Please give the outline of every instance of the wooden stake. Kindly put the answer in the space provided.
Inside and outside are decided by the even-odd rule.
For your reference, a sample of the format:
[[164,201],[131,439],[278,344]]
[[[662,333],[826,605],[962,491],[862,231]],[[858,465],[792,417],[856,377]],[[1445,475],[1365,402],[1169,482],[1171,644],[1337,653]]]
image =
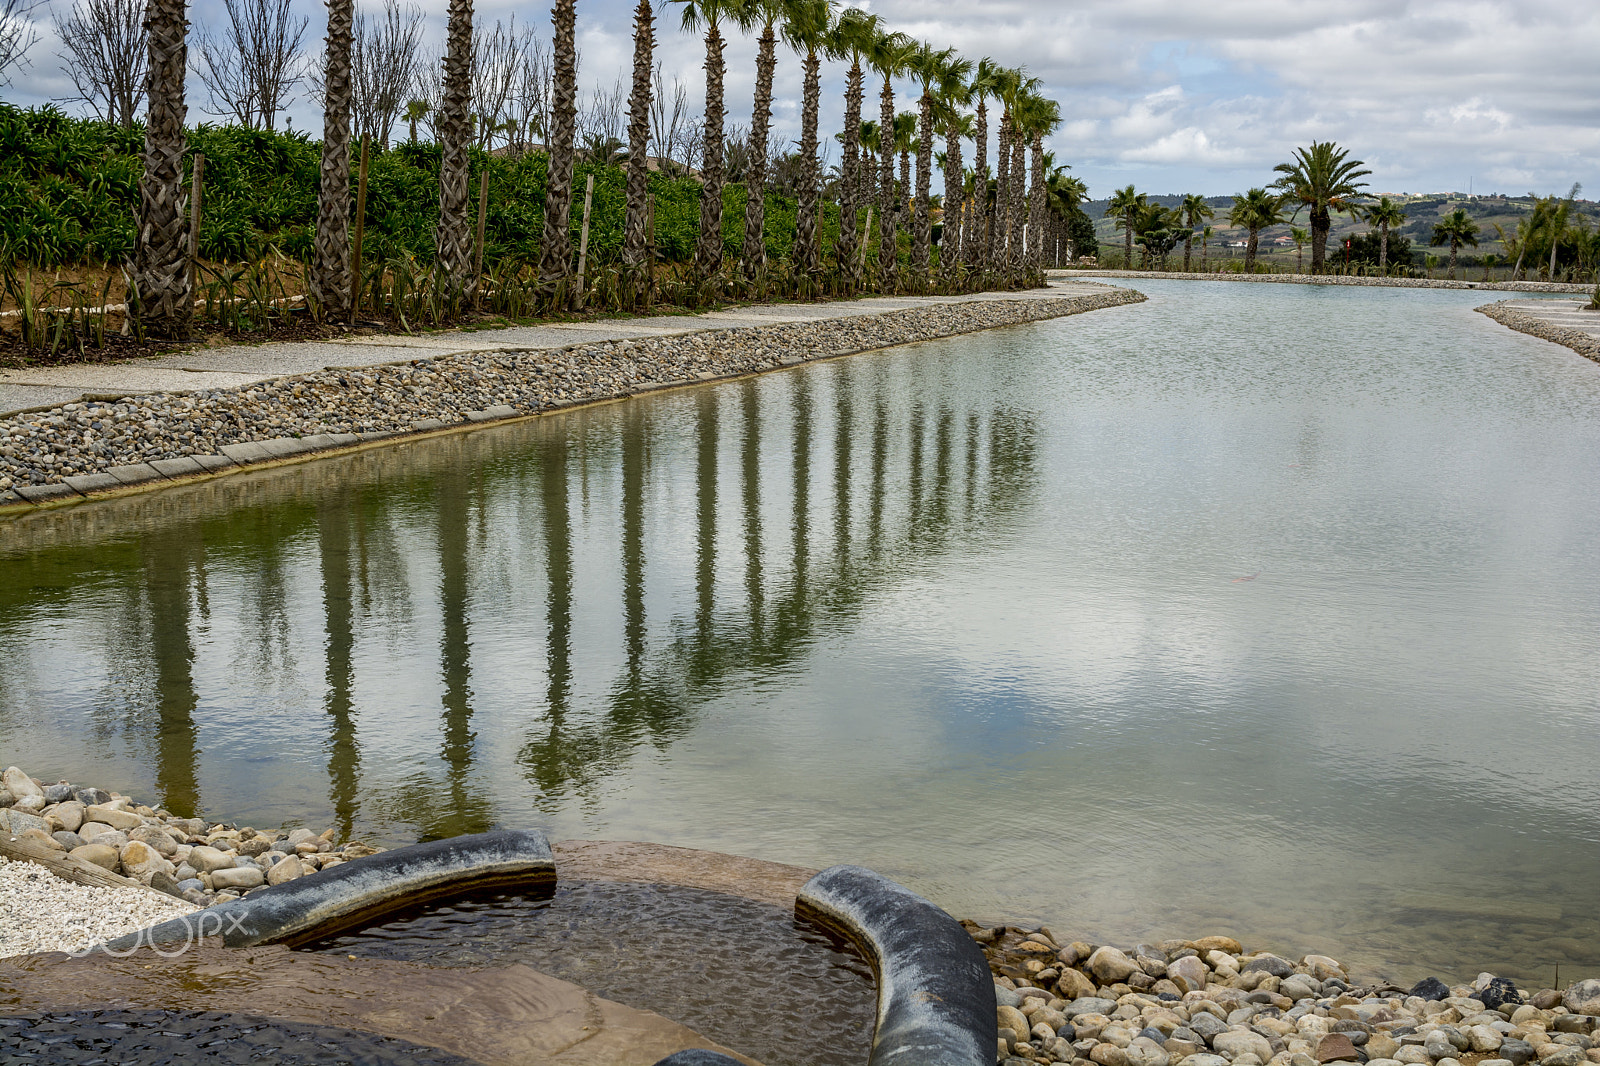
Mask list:
[[476,230],[474,261],[474,279],[473,304],[475,308],[479,306],[482,287],[482,280],[488,194],[488,170],[486,166],[480,176],[478,215]]
[[646,229],[647,239],[644,287],[644,301],[646,310],[653,304],[654,274],[656,258],[656,236],[655,227],[656,205],[655,197],[653,195],[648,199]]
[[590,219],[594,186],[594,176],[591,172],[587,178],[583,217],[580,240],[580,249],[577,276],[577,282],[574,297],[575,309],[581,310],[583,305],[586,269],[587,247],[589,241]]
[[202,178],[205,162],[204,153],[195,153],[192,164],[191,209],[189,250],[191,281],[191,298],[198,294],[199,246],[202,216]]
[[352,260],[351,322],[354,323],[361,301],[363,270],[362,264],[364,233],[364,220],[368,178],[369,135],[363,133],[360,158]]

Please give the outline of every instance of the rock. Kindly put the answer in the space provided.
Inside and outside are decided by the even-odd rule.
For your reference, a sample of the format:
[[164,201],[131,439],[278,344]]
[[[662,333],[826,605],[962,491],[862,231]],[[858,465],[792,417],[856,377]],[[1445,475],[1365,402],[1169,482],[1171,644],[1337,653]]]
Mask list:
[[1279,988],[1279,993],[1294,1002],[1306,999],[1315,998],[1319,993],[1319,989],[1313,986],[1313,980],[1306,975],[1295,974],[1283,980]]
[[1553,1045],[1554,1049],[1540,1058],[1540,1066],[1586,1066],[1589,1060],[1583,1048],[1573,1045]]
[[[291,848],[302,843],[314,841],[318,839],[317,835],[308,829],[303,828],[293,830],[288,834],[287,842]],[[1053,954],[1055,949],[1047,947],[1040,947],[1045,954]]]
[[1561,1004],[1574,1014],[1587,1015],[1600,1015],[1600,979],[1587,979],[1572,984],[1561,997]]
[[151,888],[178,898],[182,898],[183,892],[179,886],[179,882],[172,876],[160,870],[153,872],[149,884]]
[[213,889],[219,890],[228,889],[248,889],[257,887],[265,883],[267,877],[259,868],[253,866],[215,870],[209,875]]
[[1003,1029],[1009,1029],[1017,1034],[1018,1039],[1025,1039],[1030,1032],[1031,1026],[1026,1017],[1021,1011],[1015,1008],[1001,1005],[996,1006],[996,1018],[998,1026]]
[[1205,988],[1209,971],[1203,962],[1196,956],[1185,956],[1168,963],[1165,976],[1170,980],[1183,992],[1197,991]]
[[77,832],[84,822],[85,807],[74,799],[56,804],[51,813],[59,823],[62,829],[71,832]]
[[46,787],[42,790],[47,803],[58,804],[71,799],[74,793],[73,787],[65,782],[61,782]]
[[0,808],[0,832],[13,836],[19,836],[29,830],[38,830],[48,835],[49,825],[44,819],[32,813],[12,807],[13,808]]
[[1260,972],[1279,978],[1287,977],[1294,972],[1294,965],[1283,958],[1270,954],[1261,954],[1244,961],[1240,970],[1241,974]]
[[1519,1005],[1523,1004],[1523,998],[1513,982],[1505,978],[1490,976],[1483,986],[1475,990],[1473,997],[1482,1002],[1487,1009],[1494,1010],[1506,1004]]
[[1325,1063],[1358,1059],[1355,1046],[1345,1033],[1332,1033],[1323,1037],[1316,1045],[1315,1060],[1320,1063]]
[[112,798],[110,794],[97,788],[86,788],[77,790],[74,794],[75,799],[86,807],[110,803]]
[[1171,1058],[1159,1042],[1142,1035],[1135,1038],[1124,1051],[1129,1066],[1168,1066]]
[[1061,997],[1069,1002],[1085,997],[1092,997],[1097,990],[1093,981],[1076,969],[1067,968],[1062,970],[1057,979],[1057,988]]
[[1102,1042],[1094,1045],[1090,1053],[1090,1060],[1100,1066],[1129,1066],[1127,1055],[1124,1049],[1110,1043]]
[[217,849],[203,844],[192,848],[186,860],[188,864],[201,873],[209,873],[215,871],[229,869],[234,866],[234,858]]
[[63,830],[51,834],[52,838],[62,845],[65,850],[69,851],[88,843],[76,833]]
[[1202,957],[1211,951],[1220,951],[1230,955],[1237,956],[1243,952],[1242,944],[1231,937],[1221,936],[1209,936],[1193,941],[1193,947]]
[[1435,977],[1428,977],[1417,983],[1409,992],[1409,996],[1415,996],[1427,1001],[1439,1001],[1448,998],[1451,994],[1449,987]]
[[1111,984],[1125,980],[1139,970],[1139,966],[1123,952],[1113,947],[1105,946],[1095,951],[1086,962],[1087,969],[1103,984]]
[[1547,1010],[1551,1009],[1562,1001],[1562,994],[1550,989],[1539,991],[1530,1001],[1533,1006],[1541,1010]]
[[[305,875],[306,872],[300,860],[295,857],[290,857],[273,866],[267,873],[267,883],[276,886]],[[1026,1026],[1021,1032],[1028,1032]]]
[[120,857],[124,871],[127,876],[149,884],[153,874],[159,871],[169,876],[174,872],[174,867],[151,846],[139,841],[131,841],[122,847]]
[[120,857],[116,849],[109,846],[95,843],[90,843],[78,848],[73,849],[69,854],[74,857],[93,864],[111,872],[117,872]]
[[270,850],[272,846],[271,842],[260,837],[256,837],[241,842],[238,849],[239,853],[252,859]]
[[65,852],[70,850],[43,829],[29,829],[24,831],[19,835],[19,839],[28,841],[52,851]]
[[145,823],[140,816],[130,811],[122,810],[109,804],[86,807],[85,818],[108,825],[114,829],[126,831],[141,827]]
[[1475,1025],[1467,1028],[1465,1034],[1473,1051],[1480,1053],[1497,1052],[1504,1042],[1504,1036],[1488,1025]]
[[136,841],[147,845],[164,857],[170,858],[176,853],[178,845],[165,831],[158,827],[152,826],[141,826],[128,833],[130,841]]
[[1267,1062],[1274,1055],[1269,1041],[1258,1033],[1246,1030],[1230,1030],[1219,1034],[1211,1041],[1213,1048],[1231,1061],[1246,1053],[1254,1054],[1261,1063]]
[[1118,1008],[1116,1001],[1097,997],[1082,997],[1068,1004],[1062,1011],[1068,1019],[1073,1019],[1081,1015],[1107,1015]]
[[11,766],[0,772],[0,786],[11,792],[13,804],[32,798],[41,801],[41,808],[45,799],[45,793],[26,773],[16,766]]
[[1414,1044],[1401,1047],[1395,1055],[1396,1060],[1402,1063],[1413,1064],[1417,1066],[1427,1066],[1432,1063],[1433,1058],[1423,1046]]
[[1180,1061],[1179,1066],[1228,1066],[1228,1060],[1220,1055],[1201,1052],[1190,1056]]
[[1301,964],[1311,976],[1320,982],[1333,978],[1342,978],[1345,974],[1344,967],[1336,960],[1324,955],[1307,955],[1301,960]]
[[108,825],[95,821],[83,821],[76,832],[87,841],[92,841],[102,834],[117,832]]
[[1519,1039],[1505,1038],[1498,1050],[1500,1057],[1509,1061],[1515,1066],[1523,1066],[1534,1058],[1534,1049],[1531,1043]]
[[1021,1005],[1022,999],[1017,992],[997,983],[994,987],[997,1006],[1017,1007]]
[[1191,1017],[1188,1028],[1194,1031],[1208,1042],[1212,1041],[1219,1035],[1228,1031],[1228,1025],[1208,1012],[1195,1012]]

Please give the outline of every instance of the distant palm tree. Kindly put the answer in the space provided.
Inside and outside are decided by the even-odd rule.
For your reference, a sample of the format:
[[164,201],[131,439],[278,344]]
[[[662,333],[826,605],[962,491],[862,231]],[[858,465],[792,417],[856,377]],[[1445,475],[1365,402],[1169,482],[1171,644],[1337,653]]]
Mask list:
[[354,13],[354,0],[329,0],[324,69],[324,129],[318,191],[318,209],[309,282],[310,293],[325,315],[342,320],[349,317],[351,289],[351,253],[349,241],[350,166],[351,57]]
[[967,87],[968,93],[975,102],[974,141],[974,172],[978,179],[978,191],[974,199],[975,217],[967,224],[970,231],[966,237],[966,258],[969,269],[987,268],[991,257],[994,229],[988,194],[989,167],[987,156],[989,131],[988,126],[987,100],[994,97],[999,86],[1001,69],[992,59],[985,57],[977,62]]
[[1309,149],[1298,148],[1293,162],[1277,164],[1274,170],[1285,175],[1274,184],[1297,203],[1296,215],[1300,207],[1308,207],[1312,237],[1312,273],[1321,273],[1324,267],[1327,238],[1331,227],[1331,210],[1348,210],[1353,206],[1351,201],[1367,183],[1355,180],[1371,173],[1360,160],[1347,160],[1348,151],[1331,142],[1313,142]]
[[1303,274],[1303,253],[1304,247],[1310,240],[1309,231],[1303,228],[1291,227],[1290,235],[1297,248],[1297,274]]
[[1208,272],[1207,268],[1209,239],[1210,240],[1214,234],[1213,227],[1205,226],[1201,234],[1201,272],[1204,273]]
[[1402,225],[1406,220],[1407,216],[1400,206],[1384,196],[1375,203],[1362,208],[1362,215],[1368,223],[1379,226],[1380,234],[1380,272],[1387,274],[1387,258],[1389,234],[1390,228]]
[[904,72],[917,47],[917,41],[903,33],[884,33],[874,42],[868,56],[871,67],[884,78],[880,99],[880,141],[879,160],[880,174],[879,207],[880,213],[879,286],[880,292],[891,293],[897,290],[897,247],[894,209],[896,205],[893,142],[895,119],[893,79]]
[[1283,197],[1272,193],[1263,188],[1253,188],[1235,198],[1227,219],[1231,225],[1245,227],[1248,232],[1245,266],[1246,271],[1253,270],[1257,256],[1259,234],[1262,229],[1287,221],[1282,213]]
[[799,148],[804,173],[800,184],[792,260],[797,271],[808,277],[820,271],[820,246],[817,233],[820,187],[818,152],[818,134],[820,91],[820,53],[832,53],[830,38],[834,21],[834,0],[791,0],[782,29],[786,42],[804,57],[802,132]]
[[420,99],[412,99],[407,102],[403,117],[409,127],[409,143],[416,144],[418,139],[417,134],[417,124],[431,112],[431,105],[428,101]]
[[145,17],[148,53],[148,105],[143,170],[139,185],[139,205],[136,217],[133,278],[138,298],[138,318],[142,329],[161,338],[184,339],[188,333],[194,307],[188,253],[187,199],[183,185],[186,49],[185,0],[149,0]]
[[1434,227],[1430,244],[1436,246],[1448,243],[1450,247],[1448,277],[1453,280],[1455,276],[1459,247],[1464,244],[1476,247],[1478,243],[1479,224],[1471,219],[1464,208],[1457,208],[1449,214],[1443,217]]
[[1033,100],[1039,97],[1042,86],[1040,79],[1022,76],[1017,83],[1012,95],[1014,116],[1011,143],[1012,158],[1011,169],[1010,217],[1008,221],[1008,235],[1009,241],[1006,268],[1009,277],[1014,281],[1019,278],[1024,268],[1024,228],[1029,207],[1026,187],[1028,178],[1027,161],[1028,136],[1017,120],[1017,115],[1031,105]]
[[966,80],[971,68],[970,60],[958,59],[948,68],[939,88],[946,146],[941,168],[944,176],[943,225],[940,254],[940,272],[947,282],[955,278],[964,244],[964,229],[968,220],[964,210],[962,150],[962,139],[972,131],[972,117],[961,113],[959,109],[971,101]]
[[539,286],[546,301],[562,302],[577,294],[569,292],[574,267],[571,254],[570,221],[576,128],[577,56],[575,37],[575,0],[556,0],[552,13],[552,96],[551,126],[547,148],[548,167]]
[[1047,180],[1047,192],[1050,208],[1056,219],[1062,242],[1067,245],[1068,259],[1069,264],[1077,253],[1072,244],[1069,227],[1072,219],[1077,213],[1079,205],[1089,197],[1085,183],[1081,179],[1066,175],[1067,166],[1060,166],[1052,169]]
[[[471,284],[472,232],[468,217],[469,146],[473,135],[469,113],[471,101],[473,0],[450,0],[441,98],[436,125],[437,139],[441,149],[439,217],[435,234],[436,262],[454,293],[463,294]],[[564,2],[569,8],[573,0],[558,0],[557,10]]]
[[884,32],[880,16],[868,14],[857,8],[846,8],[840,15],[829,38],[829,55],[840,60],[848,58],[851,63],[847,76],[845,118],[841,139],[843,147],[840,169],[840,232],[835,248],[835,256],[848,288],[853,291],[861,284],[857,254],[858,242],[858,211],[867,198],[860,167],[861,108],[863,95],[863,74],[861,62],[873,41]]
[[721,269],[723,250],[722,227],[725,144],[724,137],[724,40],[721,34],[721,23],[730,16],[732,4],[727,0],[673,0],[683,5],[682,25],[685,32],[697,32],[704,26],[706,53],[706,96],[702,142],[702,174],[700,230],[696,248],[695,271],[702,281],[714,276]]
[[910,62],[910,70],[923,89],[919,98],[916,183],[913,216],[913,240],[910,269],[918,288],[925,287],[931,270],[931,178],[936,104],[942,94],[942,86],[952,81],[959,84],[970,68],[970,62],[960,59],[954,48],[937,50],[925,42],[919,45]]
[[1139,212],[1147,204],[1147,195],[1136,191],[1134,185],[1130,185],[1113,193],[1105,212],[1116,217],[1116,228],[1123,230],[1125,236],[1123,269],[1133,269],[1132,250],[1134,236]]
[[1188,231],[1184,240],[1184,271],[1189,273],[1191,265],[1191,252],[1194,233],[1194,228],[1204,220],[1215,217],[1215,211],[1207,202],[1204,196],[1199,194],[1186,194],[1183,199],[1180,208]]
[[747,32],[759,29],[754,100],[751,125],[748,137],[749,163],[744,182],[746,189],[745,229],[740,263],[742,272],[747,279],[756,279],[766,270],[765,224],[765,184],[772,105],[772,89],[776,58],[776,25],[785,17],[791,0],[741,0],[729,9],[739,26]]
[[1009,259],[1009,249],[1014,221],[1013,186],[1013,162],[1014,118],[1012,106],[1016,99],[1024,78],[1021,69],[1003,68],[997,72],[996,98],[1002,105],[1002,112],[997,132],[996,193],[994,238],[991,250],[991,269],[1004,275]]

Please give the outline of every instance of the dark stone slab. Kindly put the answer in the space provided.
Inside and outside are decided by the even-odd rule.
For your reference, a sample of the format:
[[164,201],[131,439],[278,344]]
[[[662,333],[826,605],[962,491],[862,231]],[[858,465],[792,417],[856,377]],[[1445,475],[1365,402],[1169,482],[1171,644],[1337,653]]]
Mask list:
[[118,479],[107,472],[102,471],[95,473],[68,477],[63,479],[65,485],[73,492],[86,495],[90,493],[105,491],[121,487],[123,483]]
[[162,479],[160,472],[150,463],[140,463],[128,465],[111,467],[104,471],[125,485],[136,485]]
[[878,980],[878,1023],[868,1066],[993,1066],[998,1033],[993,980],[981,948],[949,914],[892,881],[860,866],[840,865],[822,871],[804,885],[796,900],[796,915],[832,929],[855,941],[873,962]]
[[174,479],[189,476],[195,476],[205,472],[206,468],[201,465],[195,457],[186,456],[168,459],[154,460],[149,464],[156,472],[164,477]]
[[112,952],[127,951],[142,945],[171,945],[219,935],[230,948],[279,943],[295,946],[369,923],[395,910],[470,891],[510,887],[554,890],[556,876],[552,854],[544,834],[533,829],[470,835],[409,846],[351,862],[117,938],[104,946]]

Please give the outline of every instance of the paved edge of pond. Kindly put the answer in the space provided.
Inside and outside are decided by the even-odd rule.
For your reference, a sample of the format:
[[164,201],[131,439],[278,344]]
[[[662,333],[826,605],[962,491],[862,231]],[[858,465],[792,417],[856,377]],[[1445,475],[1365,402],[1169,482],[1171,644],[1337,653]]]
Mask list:
[[1511,329],[1562,345],[1595,362],[1600,362],[1600,311],[1585,310],[1586,304],[1579,301],[1542,300],[1538,301],[1501,301],[1476,308],[1478,312]]
[[[1141,302],[1147,297],[1128,288],[1099,287],[1073,295],[1050,290],[933,302],[881,313],[581,343],[543,351],[518,347],[440,352],[399,363],[325,370],[221,389],[137,395],[113,401],[89,400],[0,420],[0,516],[289,463],[444,432],[451,432],[664,390],[736,379],[825,359]],[[43,469],[22,464],[38,455],[48,459]]]
[[1049,270],[1046,274],[1053,280],[1076,279],[1090,280],[1099,278],[1184,280],[1344,286],[1533,292],[1587,295],[1594,290],[1595,284],[1522,281],[1493,282],[1422,278],[1369,277],[1345,275],[1274,274],[1254,274],[1215,272],[1135,271],[1086,268]]

